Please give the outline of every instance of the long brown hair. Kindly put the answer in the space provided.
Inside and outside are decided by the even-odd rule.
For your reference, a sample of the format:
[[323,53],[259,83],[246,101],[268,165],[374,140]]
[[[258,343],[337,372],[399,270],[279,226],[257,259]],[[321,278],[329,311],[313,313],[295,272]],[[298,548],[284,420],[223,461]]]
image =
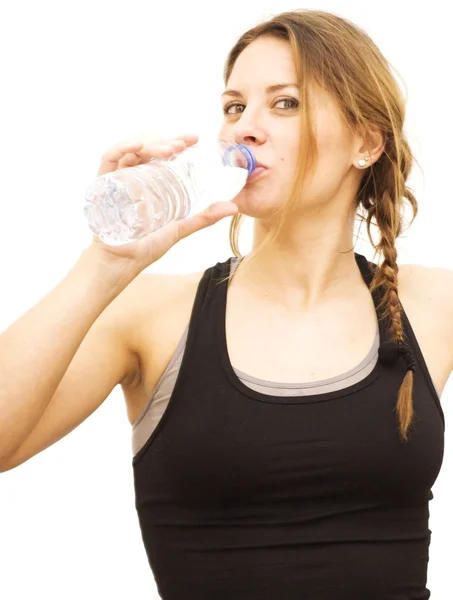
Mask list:
[[[382,259],[376,268],[370,290],[380,289],[382,297],[383,318],[387,318],[391,324],[392,341],[400,345],[405,342],[402,320],[402,309],[398,296],[398,274],[396,240],[403,230],[405,201],[412,209],[412,222],[417,213],[417,202],[412,190],[407,187],[406,182],[415,159],[403,131],[406,103],[392,71],[396,72],[367,34],[356,25],[335,14],[316,10],[297,10],[279,14],[249,30],[240,37],[228,55],[224,71],[224,81],[226,86],[238,57],[245,48],[259,37],[266,35],[289,42],[296,67],[301,103],[304,109],[301,113],[300,149],[297,172],[290,198],[282,208],[271,232],[264,244],[275,238],[291,209],[300,197],[306,175],[317,159],[316,143],[313,132],[309,95],[310,83],[315,82],[329,92],[336,100],[348,125],[355,131],[365,132],[380,131],[385,142],[384,151],[378,160],[366,169],[353,207],[359,220],[366,222],[368,236],[377,256]],[[413,371],[408,369],[400,388],[396,405],[401,439],[406,442],[413,417]],[[232,220],[230,230],[230,245],[235,256],[240,257],[238,238],[243,215],[236,215]],[[378,240],[374,241],[371,226],[377,226]]]

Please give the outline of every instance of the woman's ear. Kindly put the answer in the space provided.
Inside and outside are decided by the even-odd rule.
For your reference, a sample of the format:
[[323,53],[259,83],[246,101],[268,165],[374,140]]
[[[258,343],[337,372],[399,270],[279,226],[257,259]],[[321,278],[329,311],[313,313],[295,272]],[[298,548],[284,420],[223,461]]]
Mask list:
[[376,128],[368,128],[367,130],[362,132],[362,135],[358,136],[356,154],[354,162],[358,164],[360,160],[365,160],[367,168],[378,161],[385,149],[386,142],[385,137],[381,131]]

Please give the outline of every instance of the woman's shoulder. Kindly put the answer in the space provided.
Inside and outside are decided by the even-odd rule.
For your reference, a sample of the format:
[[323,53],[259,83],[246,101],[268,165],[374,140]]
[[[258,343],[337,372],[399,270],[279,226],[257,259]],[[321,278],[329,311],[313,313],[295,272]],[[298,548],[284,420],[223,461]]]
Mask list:
[[127,301],[135,306],[135,310],[144,310],[148,313],[151,311],[172,310],[181,302],[184,303],[188,300],[193,301],[200,283],[204,275],[208,275],[220,265],[225,265],[229,259],[222,262],[213,262],[200,270],[196,269],[185,273],[180,273],[143,271],[130,285],[130,290]]
[[130,309],[136,319],[142,319],[145,315],[158,317],[167,312],[173,312],[188,302],[193,302],[199,284],[205,272],[204,270],[187,273],[167,273],[143,272],[130,284],[129,289],[125,294],[124,302]]
[[449,269],[440,267],[433,267],[417,264],[401,264],[398,270],[398,292],[401,303],[417,339],[428,366],[430,372],[437,385],[437,389],[442,390],[451,372],[453,365],[453,271]]
[[162,343],[163,338],[172,340],[181,334],[190,318],[199,285],[204,275],[210,271],[214,265],[201,269],[183,273],[166,273],[147,271],[140,273],[123,293],[122,303],[125,313],[129,315],[126,327],[130,346],[139,352],[144,343],[144,336],[147,344],[153,340],[158,344]]
[[434,267],[417,264],[401,264],[398,270],[398,293],[402,304],[406,312],[413,315],[419,321],[424,321],[433,327],[441,327],[450,338],[453,350],[453,270],[441,267]]
[[412,301],[426,304],[426,306],[436,307],[440,310],[453,311],[453,270],[442,267],[435,267],[418,264],[398,264],[398,284],[400,296],[404,296]]

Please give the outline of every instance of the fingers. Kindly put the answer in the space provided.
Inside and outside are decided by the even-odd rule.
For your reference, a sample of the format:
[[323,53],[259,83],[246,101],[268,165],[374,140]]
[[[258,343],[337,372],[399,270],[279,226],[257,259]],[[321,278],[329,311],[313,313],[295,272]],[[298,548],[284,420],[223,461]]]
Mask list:
[[122,159],[129,153],[135,154],[137,152],[143,147],[143,143],[139,141],[131,142],[120,144],[108,150],[102,157],[100,166],[98,172],[99,176],[107,172],[113,171],[117,169],[120,161]]
[[143,145],[143,147],[132,154],[127,154],[119,161],[118,168],[121,168],[129,166],[133,166],[146,163],[150,161],[154,158],[168,158],[177,153],[182,152],[186,147],[184,140],[175,140],[173,141]]
[[199,139],[199,135],[189,134],[184,134],[180,136],[177,136],[173,139],[179,140],[183,140],[188,147],[197,143]]
[[219,202],[210,206],[204,211],[186,219],[176,222],[178,230],[178,234],[177,236],[179,240],[189,236],[189,235],[214,224],[224,218],[234,216],[238,211],[238,206],[231,202]]
[[182,151],[186,148],[197,143],[199,136],[192,134],[183,134],[183,135],[169,140],[153,138],[121,142],[110,149],[102,156],[101,162],[98,171],[98,176],[120,169],[146,163],[150,161],[154,158],[166,159]]

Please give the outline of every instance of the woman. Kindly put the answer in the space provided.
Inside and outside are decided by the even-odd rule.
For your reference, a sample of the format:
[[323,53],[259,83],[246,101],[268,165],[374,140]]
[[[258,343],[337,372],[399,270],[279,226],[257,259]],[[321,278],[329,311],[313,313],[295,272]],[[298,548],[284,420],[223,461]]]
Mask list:
[[[322,11],[295,11],[279,15],[244,34],[231,51],[225,68],[224,120],[218,137],[251,146],[261,166],[233,202],[219,204],[183,222],[170,224],[149,237],[123,247],[108,247],[95,238],[62,282],[1,336],[1,470],[13,469],[67,434],[98,408],[118,383],[122,385],[133,430],[135,492],[142,536],[159,591],[164,600],[209,599],[425,599],[429,541],[428,505],[443,458],[444,422],[439,400],[453,363],[452,272],[418,266],[398,266],[395,241],[402,229],[404,200],[416,215],[417,201],[406,185],[413,158],[403,132],[405,104],[387,62],[366,34],[346,20]],[[233,216],[231,240],[235,257],[189,277],[140,273],[179,240],[228,216]],[[198,141],[195,135],[170,142],[120,144],[104,155],[99,174],[173,154]],[[354,253],[353,225],[357,213],[378,230],[378,266]],[[242,214],[254,218],[253,252],[242,258],[238,249],[238,232]]]

